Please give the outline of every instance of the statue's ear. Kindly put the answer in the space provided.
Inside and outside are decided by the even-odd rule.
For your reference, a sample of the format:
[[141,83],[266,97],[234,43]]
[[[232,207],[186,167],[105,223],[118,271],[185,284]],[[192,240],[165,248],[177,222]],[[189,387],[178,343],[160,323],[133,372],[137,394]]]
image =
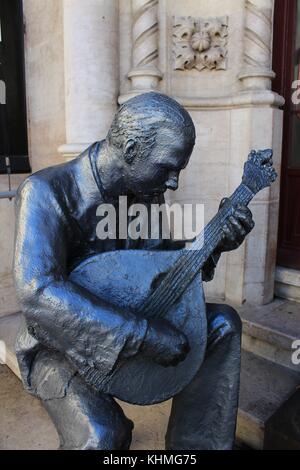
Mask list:
[[137,144],[136,140],[132,139],[128,139],[125,144],[124,149],[124,161],[125,159],[126,163],[131,164],[134,160],[136,156],[136,150]]

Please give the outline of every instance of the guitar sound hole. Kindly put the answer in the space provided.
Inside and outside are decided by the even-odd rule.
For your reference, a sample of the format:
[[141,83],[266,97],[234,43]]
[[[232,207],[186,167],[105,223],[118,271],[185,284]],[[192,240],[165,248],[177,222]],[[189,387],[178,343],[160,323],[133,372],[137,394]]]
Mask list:
[[161,273],[156,276],[153,280],[151,284],[151,291],[157,290],[156,289],[160,284],[163,279],[166,275],[165,271],[164,273]]

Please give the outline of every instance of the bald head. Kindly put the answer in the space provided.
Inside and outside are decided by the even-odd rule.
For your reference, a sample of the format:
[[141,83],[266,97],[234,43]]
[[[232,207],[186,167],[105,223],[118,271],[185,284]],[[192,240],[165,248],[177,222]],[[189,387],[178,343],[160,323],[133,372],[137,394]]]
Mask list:
[[166,127],[184,135],[187,142],[194,146],[195,140],[195,128],[192,119],[186,110],[177,102],[168,96],[158,93],[150,92],[133,98],[122,105],[116,114],[108,134],[107,139],[108,143],[120,149],[124,148],[127,141],[133,141],[139,144],[139,150],[141,153],[150,152],[156,141],[157,130]]

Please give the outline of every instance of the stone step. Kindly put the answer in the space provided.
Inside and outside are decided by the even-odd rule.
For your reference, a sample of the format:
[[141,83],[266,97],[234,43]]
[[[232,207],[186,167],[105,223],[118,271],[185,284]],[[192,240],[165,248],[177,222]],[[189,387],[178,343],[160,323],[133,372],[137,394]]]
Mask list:
[[275,275],[275,293],[278,297],[287,299],[295,301],[299,303],[300,301],[300,271],[288,268],[282,267],[277,267]]
[[[241,385],[237,429],[237,440],[254,449],[263,449],[265,423],[275,412],[294,392],[300,383],[300,374],[281,365],[275,364],[266,359],[247,351],[243,351],[242,358]],[[165,431],[170,410],[170,401],[166,403],[150,407],[138,407],[122,404],[125,412],[137,425],[137,437],[149,432],[149,422],[155,427],[159,421],[159,429],[153,430],[157,435],[156,448],[163,449],[163,436]],[[16,375],[20,376],[14,350],[14,342],[20,319],[20,315],[13,315],[0,319],[0,338],[5,346],[0,349],[0,360],[8,365]],[[143,446],[143,440],[134,444]],[[147,418],[147,424],[144,418],[146,412]],[[146,447],[136,447],[145,449]]]
[[247,351],[243,351],[242,356],[241,381],[239,407],[237,430],[237,439],[255,449],[263,449],[265,426],[269,419],[277,410],[297,389],[300,384],[300,374],[290,369],[278,364],[272,362]]
[[248,351],[300,373],[300,365],[293,364],[292,360],[292,356],[295,351],[293,348],[293,343],[300,340],[300,303],[281,299],[275,299],[272,303],[262,306],[253,306],[249,305],[234,307],[238,310],[243,322],[243,348]]

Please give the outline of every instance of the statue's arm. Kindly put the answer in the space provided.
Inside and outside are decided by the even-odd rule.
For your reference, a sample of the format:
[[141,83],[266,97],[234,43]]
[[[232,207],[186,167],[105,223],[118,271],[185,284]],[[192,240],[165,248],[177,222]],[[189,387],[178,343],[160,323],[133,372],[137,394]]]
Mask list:
[[205,263],[202,269],[202,280],[205,282],[209,282],[213,280],[215,272],[215,269],[219,260],[221,255],[221,251],[216,250],[208,259]]
[[83,288],[74,283],[70,282],[66,274],[66,265],[68,249],[68,224],[53,193],[45,183],[31,177],[25,183],[17,195],[16,204],[16,236],[14,270],[17,291],[30,333],[46,346],[58,350],[68,357],[78,367],[82,365],[95,365],[104,372],[109,372],[119,357],[130,357],[138,351],[145,337],[148,325],[146,320],[137,318],[134,314],[116,311]]

